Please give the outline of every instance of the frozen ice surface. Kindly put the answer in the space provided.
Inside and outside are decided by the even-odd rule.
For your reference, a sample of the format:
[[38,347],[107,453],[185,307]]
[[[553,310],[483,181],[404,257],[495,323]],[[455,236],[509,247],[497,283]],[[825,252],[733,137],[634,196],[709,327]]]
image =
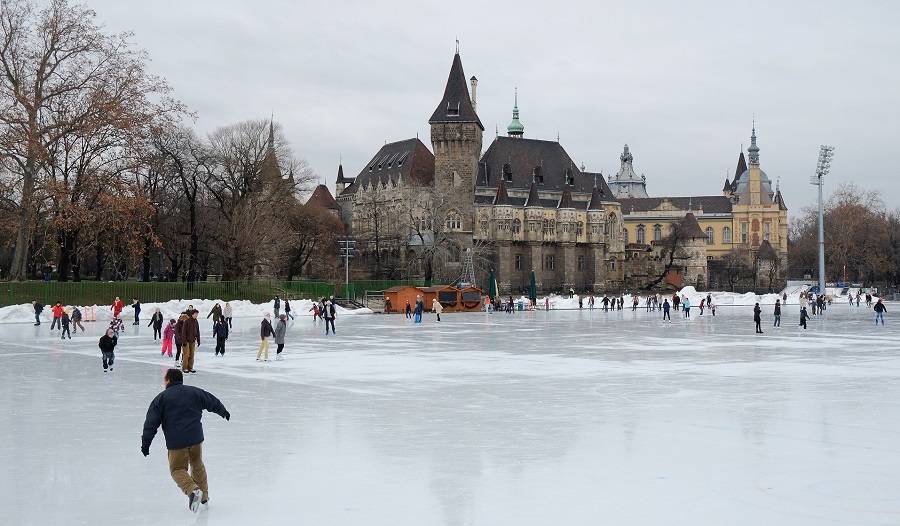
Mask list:
[[417,327],[398,315],[344,316],[337,319],[338,336],[325,337],[307,315],[291,324],[284,361],[255,363],[257,318],[238,318],[225,358],[214,358],[212,338],[203,339],[196,365],[199,372],[186,380],[219,396],[233,414],[230,423],[206,413],[204,455],[210,479],[210,509],[195,516],[169,476],[161,431],[146,459],[139,452],[142,421],[170,360],[160,358],[149,328],[128,326],[118,348],[115,372],[104,376],[96,343],[104,324],[89,324],[89,333],[61,342],[45,325],[9,324],[0,326],[0,523],[14,525],[198,524],[209,525],[588,525],[605,524],[814,525],[829,524],[894,525],[900,523],[900,381],[900,332],[891,303],[886,327],[874,328],[872,310],[834,305],[802,334],[795,304],[785,308],[782,330],[771,329],[771,308],[764,309],[765,335],[754,335],[751,307],[720,307],[716,319],[692,309],[693,320],[661,324],[658,313],[584,311],[448,314],[437,324],[431,314]]

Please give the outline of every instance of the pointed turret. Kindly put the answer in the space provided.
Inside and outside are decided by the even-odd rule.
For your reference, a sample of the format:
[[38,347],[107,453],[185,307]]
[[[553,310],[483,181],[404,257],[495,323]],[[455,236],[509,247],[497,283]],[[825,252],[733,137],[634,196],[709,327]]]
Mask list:
[[679,236],[684,239],[697,238],[703,238],[707,236],[702,230],[694,214],[690,212],[688,212],[681,221],[679,231]]
[[538,193],[536,184],[533,180],[529,190],[529,194],[524,207],[541,207],[540,199]]
[[587,211],[597,211],[602,210],[603,190],[595,184],[593,188],[590,200],[587,206]]
[[752,129],[751,140],[751,144],[748,149],[749,165],[759,165],[759,148],[757,145],[757,138],[755,130],[755,120]]
[[260,173],[262,180],[269,182],[277,181],[283,179],[283,175],[278,163],[275,147],[274,120],[270,119],[269,127],[266,150],[262,163]]
[[508,195],[505,183],[503,178],[501,177],[499,181],[494,199],[492,203],[494,205],[511,205],[512,203]]
[[340,162],[335,183],[335,195],[340,196],[348,186],[350,186],[355,180],[352,178],[345,177],[342,166]]
[[784,201],[782,193],[780,192],[780,188],[776,190],[775,195],[774,202],[778,205],[780,210],[788,210]]
[[454,57],[443,97],[429,120],[429,124],[451,122],[455,123],[464,122],[476,122],[483,132],[484,128],[475,110],[470,97],[467,83],[458,51]]
[[575,209],[572,201],[571,193],[569,185],[565,185],[564,189],[557,206],[558,209]]
[[521,138],[524,133],[524,126],[519,119],[519,112],[517,104],[517,89],[516,87],[514,97],[514,104],[511,123],[507,127],[508,134],[510,137]]
[[724,195],[728,195],[731,191],[732,186],[728,178],[729,177],[726,177],[724,185],[722,191]]
[[757,251],[757,257],[761,260],[776,260],[778,257],[776,252],[768,240],[763,240],[760,245]]
[[732,190],[734,190],[742,174],[747,171],[747,165],[744,154],[742,149],[739,156],[734,176],[732,180]]

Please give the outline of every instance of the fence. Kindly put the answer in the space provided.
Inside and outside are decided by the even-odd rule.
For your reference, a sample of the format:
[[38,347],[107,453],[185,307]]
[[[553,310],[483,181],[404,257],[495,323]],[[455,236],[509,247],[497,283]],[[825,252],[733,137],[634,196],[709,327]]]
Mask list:
[[319,298],[335,294],[335,287],[332,283],[317,281],[270,281],[199,282],[134,282],[130,281],[110,282],[83,281],[79,282],[48,282],[36,281],[0,283],[0,306],[28,303],[35,300],[48,305],[58,301],[64,304],[90,305],[95,304],[102,305],[109,304],[117,296],[127,303],[134,298],[144,302],[163,302],[175,299],[217,299],[228,301],[243,299],[259,303],[272,299],[276,294],[293,298]]

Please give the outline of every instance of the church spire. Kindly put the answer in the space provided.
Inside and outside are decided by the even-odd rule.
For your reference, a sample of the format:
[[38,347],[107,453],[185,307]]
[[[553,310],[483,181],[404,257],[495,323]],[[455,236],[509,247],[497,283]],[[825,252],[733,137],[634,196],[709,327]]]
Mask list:
[[517,86],[514,92],[514,104],[511,121],[507,128],[508,134],[511,137],[521,138],[524,133],[524,125],[519,120],[519,112],[517,104]]
[[748,149],[749,163],[751,165],[759,165],[759,148],[757,145],[757,138],[755,128],[755,118],[753,124],[751,138],[751,144]]
[[477,123],[483,132],[484,128],[475,110],[469,91],[460,56],[458,51],[454,56],[442,99],[429,120],[429,124],[456,122]]

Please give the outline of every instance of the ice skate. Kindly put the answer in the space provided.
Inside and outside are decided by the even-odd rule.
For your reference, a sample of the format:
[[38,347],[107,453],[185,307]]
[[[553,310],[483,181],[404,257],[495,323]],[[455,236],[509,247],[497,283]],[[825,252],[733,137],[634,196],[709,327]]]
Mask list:
[[193,513],[197,513],[199,510],[202,493],[200,489],[196,489],[188,496],[189,500],[189,508]]

